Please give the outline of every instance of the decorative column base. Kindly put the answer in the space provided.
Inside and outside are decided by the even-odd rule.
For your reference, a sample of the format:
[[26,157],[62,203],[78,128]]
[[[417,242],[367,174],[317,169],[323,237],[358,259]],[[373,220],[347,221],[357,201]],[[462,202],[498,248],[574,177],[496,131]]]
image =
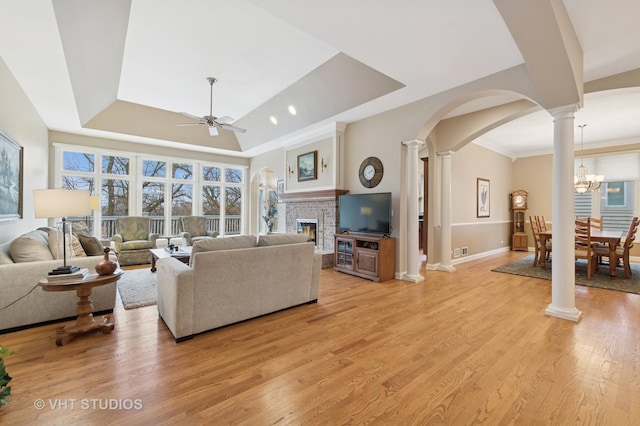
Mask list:
[[437,270],[439,271],[452,272],[456,271],[456,268],[452,266],[448,265],[439,264],[436,269]]
[[415,275],[413,274],[409,274],[405,273],[402,277],[403,280],[413,282],[419,282],[424,281],[424,276],[423,276],[420,274]]
[[545,315],[552,316],[559,318],[576,322],[580,321],[582,317],[582,312],[574,308],[572,309],[567,309],[563,308],[550,304],[545,311]]

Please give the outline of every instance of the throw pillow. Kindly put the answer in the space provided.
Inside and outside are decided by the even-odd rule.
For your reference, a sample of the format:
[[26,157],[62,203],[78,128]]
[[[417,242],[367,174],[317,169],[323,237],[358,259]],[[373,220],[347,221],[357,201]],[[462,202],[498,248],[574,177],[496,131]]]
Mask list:
[[71,230],[72,234],[76,235],[92,236],[92,234],[85,222],[74,222],[73,221]]
[[78,234],[78,239],[87,256],[95,256],[104,255],[104,246],[96,237],[92,236],[86,236],[82,234]]
[[288,234],[280,234],[260,235],[258,241],[257,246],[261,247],[264,246],[273,246],[278,245],[299,243],[303,243],[308,241],[308,236],[305,234],[296,234],[290,233]]
[[15,263],[29,262],[47,260],[54,260],[54,258],[50,250],[49,250],[46,233],[43,231],[36,230],[20,236],[15,239],[11,242],[9,250],[11,257]]
[[[62,232],[55,229],[51,229],[48,234],[48,246],[51,253],[54,259],[62,259],[64,254],[62,244]],[[86,257],[86,254],[81,244],[76,236],[72,234],[71,237],[71,245],[70,249],[67,253],[67,258],[76,257]]]

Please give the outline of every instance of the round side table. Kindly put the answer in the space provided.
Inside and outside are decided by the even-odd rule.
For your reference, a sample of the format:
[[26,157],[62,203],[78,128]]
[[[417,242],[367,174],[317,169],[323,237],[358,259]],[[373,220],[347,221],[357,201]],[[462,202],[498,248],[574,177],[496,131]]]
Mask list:
[[112,283],[120,279],[124,271],[118,268],[113,274],[100,276],[95,274],[87,276],[81,279],[59,282],[50,282],[46,279],[42,279],[39,284],[44,291],[68,291],[75,290],[79,300],[76,308],[77,318],[75,324],[68,326],[64,326],[56,330],[56,345],[61,346],[73,340],[77,335],[92,332],[98,330],[105,334],[109,333],[114,329],[113,316],[109,315],[104,316],[101,321],[97,321],[93,316],[94,307],[91,300],[92,288]]

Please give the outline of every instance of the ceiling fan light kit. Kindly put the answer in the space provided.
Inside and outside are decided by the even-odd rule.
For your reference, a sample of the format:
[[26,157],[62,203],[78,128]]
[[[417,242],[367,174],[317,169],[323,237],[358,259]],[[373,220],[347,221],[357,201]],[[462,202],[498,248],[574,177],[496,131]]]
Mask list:
[[213,92],[213,84],[217,82],[217,79],[213,77],[208,77],[207,80],[210,85],[210,105],[209,114],[204,116],[200,117],[184,112],[179,112],[181,114],[199,121],[195,123],[187,123],[177,124],[177,126],[189,126],[206,125],[208,128],[210,136],[218,136],[218,129],[230,130],[230,131],[242,133],[246,132],[246,129],[241,128],[231,125],[234,120],[232,117],[226,116],[220,117],[220,118],[213,116],[212,110]]

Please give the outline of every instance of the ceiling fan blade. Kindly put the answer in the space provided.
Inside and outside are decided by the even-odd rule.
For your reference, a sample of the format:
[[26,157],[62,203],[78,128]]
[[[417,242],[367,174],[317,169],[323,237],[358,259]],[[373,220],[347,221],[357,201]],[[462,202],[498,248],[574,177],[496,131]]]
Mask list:
[[235,120],[232,117],[228,116],[224,116],[216,119],[216,121],[220,124],[226,124],[231,123]]
[[197,120],[197,123],[185,123],[177,124],[177,126],[207,125],[211,136],[218,136],[218,128],[220,128],[236,132],[245,133],[246,129],[239,128],[230,124],[235,120],[229,116],[225,116],[218,118],[213,115],[212,105],[213,103],[213,84],[218,80],[213,77],[208,77],[207,79],[210,85],[210,107],[209,114],[202,117],[200,117],[184,112],[179,113],[185,116]]
[[224,129],[232,131],[241,133],[245,133],[246,131],[246,129],[241,128],[227,124],[220,124],[220,127]]
[[200,121],[202,120],[202,117],[195,116],[191,114],[184,112],[180,112],[180,114],[194,119]]

